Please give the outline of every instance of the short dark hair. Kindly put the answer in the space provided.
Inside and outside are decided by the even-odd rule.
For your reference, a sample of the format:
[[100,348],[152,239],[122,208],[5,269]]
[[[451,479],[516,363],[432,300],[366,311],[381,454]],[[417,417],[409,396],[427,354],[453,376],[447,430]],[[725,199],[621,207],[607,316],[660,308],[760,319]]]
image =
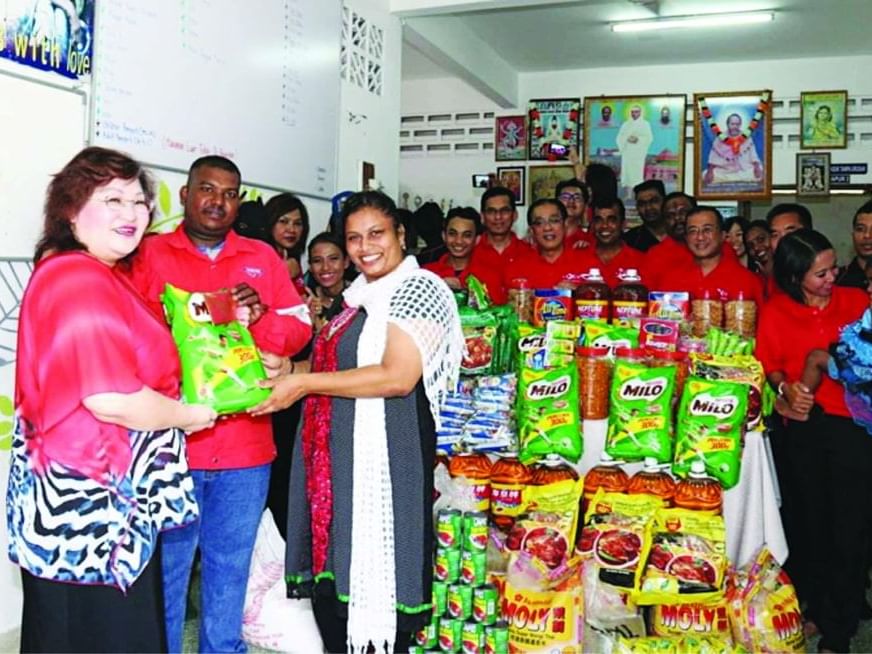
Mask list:
[[595,198],[616,198],[618,195],[618,190],[617,177],[613,169],[607,165],[595,162],[590,164],[586,167],[585,174],[585,181],[591,194]]
[[633,187],[633,192],[635,196],[642,192],[650,190],[654,190],[658,192],[660,196],[665,198],[666,194],[665,187],[661,180],[651,179],[642,182]]
[[857,217],[861,214],[872,214],[872,201],[867,201],[861,206],[857,209],[853,217],[852,222],[852,227],[856,226]]
[[717,224],[721,231],[725,231],[724,222],[724,218],[720,211],[716,207],[708,205],[697,205],[687,212],[686,219],[688,222],[692,216],[702,213],[712,213],[716,216]]
[[595,198],[592,204],[592,210],[595,215],[597,209],[607,209],[616,208],[621,221],[625,221],[625,205],[619,198]]
[[764,231],[768,234],[769,232],[769,227],[767,223],[764,219],[756,219],[749,222],[745,231],[745,235],[747,236],[748,232],[754,229],[760,229]]
[[206,155],[195,160],[190,167],[188,173],[187,183],[190,185],[192,173],[197,169],[205,167],[216,168],[235,174],[240,183],[242,178],[240,170],[234,162],[227,158],[219,155]]
[[443,231],[447,230],[449,222],[454,218],[460,218],[471,221],[473,222],[476,235],[483,233],[483,227],[480,215],[473,207],[466,206],[468,207],[455,207],[449,210],[443,222]]
[[777,216],[789,213],[796,213],[799,217],[803,228],[808,229],[813,229],[812,213],[803,205],[796,203],[781,203],[772,207],[767,213],[765,218],[768,226],[771,228],[772,222]]
[[86,249],[85,245],[78,241],[73,233],[71,220],[79,213],[90,198],[96,188],[103,186],[117,178],[127,181],[138,180],[147,201],[151,204],[155,198],[154,188],[149,175],[140,163],[122,152],[100,147],[88,147],[76,154],[53,178],[48,187],[45,198],[43,231],[35,249],[34,262],[49,254]]
[[254,200],[245,201],[240,203],[236,219],[233,224],[233,230],[238,234],[245,237],[263,241],[271,245],[274,245],[271,235],[267,229],[268,217],[261,197],[259,197]]
[[394,229],[398,230],[402,223],[398,209],[394,201],[387,195],[379,191],[362,191],[351,194],[344,202],[341,213],[341,232],[337,236],[344,241],[347,222],[350,216],[366,208],[372,209],[380,212],[391,219]]
[[567,218],[567,214],[566,209],[560,201],[554,198],[540,198],[531,204],[527,212],[527,222],[528,226],[532,224],[534,210],[539,207],[547,204],[554,205],[558,210],[564,222]]
[[773,260],[774,270],[773,275],[778,286],[790,297],[801,304],[806,304],[801,288],[803,278],[811,268],[815,259],[819,253],[833,248],[832,243],[820,232],[810,229],[801,229],[789,233],[779,240],[778,246],[775,251]]
[[416,233],[424,240],[427,248],[437,247],[442,245],[442,238],[441,233],[444,220],[444,214],[440,206],[436,202],[428,201],[423,204],[414,211],[412,219],[415,226]]
[[278,246],[272,235],[275,225],[282,216],[294,211],[300,211],[303,227],[301,237],[292,250],[288,252],[289,256],[299,259],[305,249],[310,229],[310,223],[307,208],[300,198],[291,193],[281,193],[269,199],[265,205],[266,219],[266,232],[270,243],[274,246]]
[[488,189],[482,194],[480,202],[480,209],[483,214],[488,200],[495,197],[505,196],[509,199],[509,203],[512,209],[516,210],[516,199],[514,193],[508,188],[501,186],[495,186]]
[[329,244],[333,245],[339,249],[343,256],[347,256],[347,254],[344,243],[334,234],[330,232],[322,232],[313,237],[312,239],[308,244],[307,249],[308,257],[311,258],[314,246],[321,244]]
[[589,203],[590,197],[589,192],[585,183],[575,178],[565,180],[561,180],[557,185],[555,189],[555,198],[559,199],[559,195],[563,192],[564,189],[569,187],[574,188],[579,188],[581,192],[585,204]]
[[685,193],[681,191],[674,191],[667,194],[664,198],[664,206],[665,203],[678,198],[683,198],[687,199],[692,207],[697,207],[697,201],[695,197],[689,194]]

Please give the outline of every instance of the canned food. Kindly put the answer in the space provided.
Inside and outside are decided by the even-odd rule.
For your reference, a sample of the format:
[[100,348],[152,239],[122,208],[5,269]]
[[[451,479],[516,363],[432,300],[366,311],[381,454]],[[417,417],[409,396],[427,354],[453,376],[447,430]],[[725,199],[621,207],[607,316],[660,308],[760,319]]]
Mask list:
[[448,549],[456,549],[460,547],[462,535],[462,516],[460,511],[455,509],[441,509],[437,515],[437,546]]
[[500,621],[493,625],[486,627],[485,638],[485,650],[486,654],[508,654],[509,650],[508,641],[509,643],[509,633],[508,624],[504,621]]
[[462,650],[463,654],[481,654],[484,652],[485,636],[485,626],[475,621],[468,621],[464,623],[462,631]]
[[445,614],[447,610],[447,602],[448,584],[443,581],[434,580],[432,583],[432,599],[434,616],[441,616]]
[[483,512],[468,512],[463,514],[462,522],[463,530],[463,548],[467,551],[486,551],[488,539],[488,521],[487,514]]
[[450,584],[455,583],[460,579],[461,557],[461,553],[459,549],[437,549],[434,570],[434,575],[436,580],[449,583]]
[[462,639],[463,619],[449,619],[440,620],[439,631],[439,648],[442,652],[449,653],[456,653],[461,651]]
[[462,553],[461,572],[461,582],[470,586],[474,587],[482,585],[487,582],[487,555],[486,551],[465,551]]
[[499,599],[499,595],[495,586],[491,584],[486,584],[474,589],[473,594],[473,618],[477,621],[485,625],[493,625],[497,620],[497,615]]
[[439,644],[439,627],[440,619],[438,616],[434,616],[429,624],[415,634],[415,642],[424,649],[431,649],[436,648]]
[[472,618],[472,608],[473,590],[471,586],[460,584],[454,584],[449,587],[448,594],[448,615],[453,618],[464,620]]

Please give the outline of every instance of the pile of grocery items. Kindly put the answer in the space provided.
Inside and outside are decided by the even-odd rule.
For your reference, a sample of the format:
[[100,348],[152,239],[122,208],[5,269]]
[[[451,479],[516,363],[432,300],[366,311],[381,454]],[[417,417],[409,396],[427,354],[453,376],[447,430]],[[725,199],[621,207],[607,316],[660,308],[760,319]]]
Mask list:
[[[438,434],[434,608],[431,625],[416,636],[417,651],[470,652],[804,652],[801,616],[793,586],[766,549],[743,569],[727,558],[723,493],[740,481],[743,442],[748,431],[761,430],[773,401],[760,363],[753,357],[756,306],[745,299],[691,298],[688,293],[646,290],[632,270],[623,285],[610,292],[597,271],[590,271],[574,290],[510,288],[508,305],[492,307],[483,289],[472,280],[469,293],[458,297],[467,350],[461,381],[441,406]],[[585,421],[607,421],[604,450],[598,466],[580,471]]]

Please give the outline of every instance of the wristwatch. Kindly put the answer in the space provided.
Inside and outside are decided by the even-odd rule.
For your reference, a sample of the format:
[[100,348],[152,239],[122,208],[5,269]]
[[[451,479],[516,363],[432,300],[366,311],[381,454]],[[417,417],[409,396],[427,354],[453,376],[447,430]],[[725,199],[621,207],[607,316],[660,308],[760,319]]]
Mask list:
[[784,395],[784,387],[786,383],[785,381],[782,381],[778,384],[777,389],[777,395],[783,397]]

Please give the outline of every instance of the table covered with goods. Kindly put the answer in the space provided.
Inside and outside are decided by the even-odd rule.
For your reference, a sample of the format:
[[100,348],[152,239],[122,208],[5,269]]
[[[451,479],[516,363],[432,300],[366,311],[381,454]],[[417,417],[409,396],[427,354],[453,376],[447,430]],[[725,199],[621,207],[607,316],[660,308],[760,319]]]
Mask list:
[[461,381],[442,401],[437,432],[433,616],[430,625],[416,635],[416,651],[470,652],[804,652],[801,614],[793,587],[780,566],[788,553],[779,517],[777,487],[763,422],[773,403],[760,363],[753,357],[754,305],[739,298],[732,302],[694,301],[685,293],[654,293],[621,298],[619,307],[596,293],[556,291],[511,292],[509,305],[492,307],[473,280],[468,297],[458,298],[467,348]]

